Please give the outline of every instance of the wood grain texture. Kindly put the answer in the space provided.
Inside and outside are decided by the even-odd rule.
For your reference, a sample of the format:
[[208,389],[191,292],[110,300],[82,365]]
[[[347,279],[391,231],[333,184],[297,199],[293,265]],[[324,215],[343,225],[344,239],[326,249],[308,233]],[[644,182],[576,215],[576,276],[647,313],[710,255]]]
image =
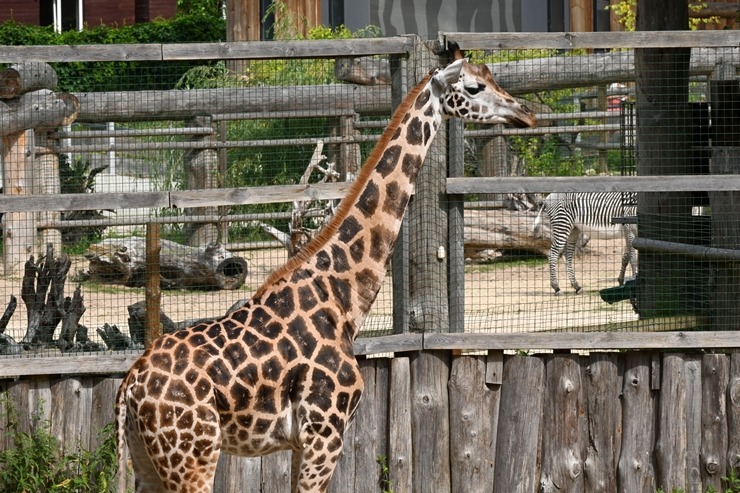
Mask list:
[[482,356],[461,356],[453,359],[449,381],[450,417],[451,491],[461,491],[486,493],[492,491],[494,475],[495,445],[495,418],[497,411],[499,389],[489,389],[486,384],[486,358]]
[[684,485],[687,475],[687,460],[676,460],[676,457],[688,457],[687,448],[687,393],[686,362],[683,354],[676,353],[663,355],[662,362],[662,378],[658,403],[658,421],[655,451],[656,465],[656,484],[665,491],[671,491]]
[[621,452],[618,464],[618,492],[623,493],[654,493],[656,489],[652,453],[655,434],[655,400],[651,390],[651,353],[637,352],[628,354],[625,360],[622,397],[623,401],[623,423]]
[[618,358],[615,353],[594,353],[589,356],[589,361],[585,370],[584,389],[586,395],[588,422],[587,426],[588,442],[585,453],[584,468],[585,481],[584,490],[588,493],[597,493],[617,490],[617,463],[621,444],[622,418],[620,394],[621,394]]
[[728,474],[727,467],[726,454],[728,443],[728,419],[726,405],[727,391],[729,380],[730,362],[728,356],[724,354],[705,354],[702,359],[701,453],[701,463],[702,487],[706,490],[710,485],[717,491],[721,491],[722,487],[721,478]]
[[514,356],[505,360],[496,445],[494,491],[526,493],[535,493],[538,487],[540,456],[539,452],[542,435],[543,391],[545,387],[545,368],[543,359]]
[[559,491],[566,491],[577,493],[584,491],[583,459],[581,455],[581,441],[579,421],[584,411],[583,390],[581,379],[581,368],[576,355],[553,355],[547,359],[546,368],[544,409],[541,433],[549,438],[542,445],[542,467],[539,484],[539,493],[555,493]]

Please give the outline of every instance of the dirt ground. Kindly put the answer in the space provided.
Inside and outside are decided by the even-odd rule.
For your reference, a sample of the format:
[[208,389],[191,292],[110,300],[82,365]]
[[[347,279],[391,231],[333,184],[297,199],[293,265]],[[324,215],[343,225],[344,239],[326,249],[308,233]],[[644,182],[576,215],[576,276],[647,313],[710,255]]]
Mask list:
[[[575,294],[566,279],[564,261],[559,263],[560,283],[563,294],[554,296],[549,285],[549,270],[546,262],[529,262],[506,265],[478,264],[470,263],[466,265],[466,331],[483,332],[516,332],[560,329],[594,325],[607,325],[618,322],[637,319],[628,301],[608,305],[599,299],[598,290],[616,285],[622,242],[615,240],[591,240],[587,254],[576,260],[576,274],[584,289],[584,294]],[[286,260],[285,250],[258,250],[243,253],[249,264],[249,272],[244,286],[238,290],[210,292],[182,291],[163,291],[162,306],[164,312],[175,322],[222,315],[235,302],[248,298],[270,272]],[[144,300],[144,289],[82,282],[82,292],[87,309],[80,322],[89,329],[90,338],[97,338],[96,329],[107,323],[127,332],[128,305]],[[20,297],[21,277],[0,278],[0,299],[8,300],[14,294],[18,300],[18,306],[6,332],[18,340],[23,337],[27,323],[25,306]],[[390,331],[392,318],[391,281],[387,279],[364,327],[368,331]],[[69,297],[77,284],[73,281],[87,270],[87,261],[82,257],[74,258],[65,292]]]

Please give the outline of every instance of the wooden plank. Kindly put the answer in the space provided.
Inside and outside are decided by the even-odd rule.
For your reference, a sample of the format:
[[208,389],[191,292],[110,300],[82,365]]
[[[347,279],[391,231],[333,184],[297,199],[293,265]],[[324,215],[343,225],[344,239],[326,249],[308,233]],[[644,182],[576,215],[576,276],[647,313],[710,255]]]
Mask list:
[[413,45],[413,38],[406,36],[397,36],[382,38],[368,38],[325,40],[313,40],[289,41],[277,40],[268,42],[252,41],[209,43],[166,44],[161,45],[162,59],[168,61],[174,60],[213,59],[219,60],[238,59],[280,59],[354,57],[393,54],[406,55]]
[[494,430],[498,389],[494,391],[489,389],[486,384],[486,358],[479,356],[463,356],[453,358],[449,382],[450,416],[451,492],[488,493],[492,490],[494,477],[493,458],[495,451]]
[[434,493],[450,491],[449,428],[449,404],[447,388],[449,373],[449,356],[447,352],[426,351],[414,354],[411,362],[411,434],[414,453],[412,458],[414,493]]
[[498,385],[502,384],[504,355],[503,351],[489,351],[488,353],[486,365],[486,384],[491,385]]
[[0,372],[0,378],[7,378],[22,375],[42,375],[65,374],[69,375],[82,374],[124,374],[141,354],[132,354],[116,352],[104,352],[95,355],[77,356],[65,356],[31,357],[1,359]]
[[263,187],[251,187],[174,191],[170,192],[172,207],[184,208],[193,207],[208,207],[244,204],[275,203],[298,201],[326,200],[342,198],[346,195],[352,184],[351,182],[339,182],[335,183],[323,183],[288,185],[279,185]]
[[588,493],[598,493],[617,490],[617,479],[616,475],[618,452],[621,441],[621,406],[619,380],[618,355],[613,353],[592,353],[589,357],[589,363],[585,371],[584,386],[587,399],[588,431],[589,442],[585,453],[584,468],[585,480],[584,491]]
[[634,352],[626,355],[622,396],[623,406],[622,435],[621,452],[618,464],[618,483],[620,492],[652,492],[656,490],[655,475],[652,460],[652,452],[655,434],[655,426],[654,421],[655,405],[654,398],[651,392],[651,357],[649,353]]
[[389,490],[398,493],[412,493],[412,447],[411,436],[407,431],[411,429],[410,362],[408,357],[397,357],[391,360],[390,371],[389,394],[388,435],[389,444],[388,446],[387,463],[389,470]]
[[219,459],[215,477],[213,491],[223,493],[262,493],[260,481],[261,473],[261,459],[232,456],[233,455],[222,454]]
[[84,444],[89,450],[93,450],[100,445],[100,431],[107,425],[113,423],[115,419],[114,410],[114,404],[118,389],[122,381],[122,377],[114,377],[106,376],[100,377],[96,376],[89,380],[91,383],[91,413],[89,417],[88,425],[91,431],[89,444]]
[[417,351],[423,349],[423,335],[416,333],[407,333],[405,334],[397,334],[385,336],[369,337],[360,337],[354,341],[354,351],[355,355],[367,355],[392,352],[402,352]]
[[65,194],[17,196],[0,195],[0,212],[45,211],[86,210],[140,208],[170,208],[170,197],[169,192],[123,192],[121,193]]
[[496,449],[494,471],[494,492],[515,492],[532,493],[537,491],[537,480],[539,476],[539,447],[542,435],[542,422],[545,369],[542,358],[514,356],[507,358],[504,364],[503,384],[501,388],[501,399],[500,410],[498,415]]
[[369,398],[374,398],[376,407],[376,431],[374,439],[376,442],[376,450],[377,456],[373,459],[377,462],[381,455],[387,457],[388,453],[388,427],[389,405],[390,367],[392,358],[379,358],[375,360],[375,395]]
[[676,490],[685,490],[687,477],[687,461],[680,458],[688,457],[687,442],[687,392],[686,363],[684,355],[679,353],[668,353],[663,355],[662,362],[662,377],[660,397],[658,401],[658,417],[657,436],[655,449],[657,486],[668,492]]
[[267,455],[262,457],[261,478],[260,482],[262,487],[261,493],[290,493],[292,451],[282,451]]
[[702,435],[701,446],[701,458],[702,488],[707,489],[711,486],[717,491],[721,491],[722,485],[721,477],[728,475],[726,456],[728,448],[726,394],[729,381],[730,362],[726,354],[705,354],[702,359],[702,397],[701,420]]
[[583,389],[581,379],[581,368],[576,355],[553,355],[547,357],[544,396],[544,409],[542,425],[542,466],[538,491],[542,493],[555,493],[559,491],[566,491],[577,493],[584,491],[584,478],[581,451],[581,441],[586,439],[580,436],[579,420],[583,406]]
[[740,344],[736,333],[732,331],[718,332],[699,331],[695,332],[642,333],[636,332],[602,332],[580,333],[563,332],[553,333],[518,333],[496,334],[485,333],[445,334],[437,333],[424,335],[424,349],[430,350],[449,349],[469,350],[566,349],[601,350],[634,349],[687,349],[716,348],[725,349],[738,348]]
[[735,469],[740,467],[740,352],[733,352],[730,356],[730,371],[727,398],[728,443],[727,462],[729,469]]
[[[351,458],[354,462],[353,473],[351,480],[354,484],[352,491],[359,493],[376,493],[380,470],[377,458],[379,454],[376,436],[378,435],[377,416],[379,412],[378,405],[374,394],[376,390],[376,366],[377,360],[369,359],[360,359],[361,371],[365,382],[366,398],[362,399],[355,417],[355,433],[353,438]],[[335,492],[339,493],[347,488],[347,483],[335,482],[335,486],[340,486]]]
[[737,190],[740,186],[740,175],[674,175],[672,176],[634,176],[562,177],[486,177],[464,178],[447,178],[447,194],[559,192],[620,192],[624,191],[645,192],[686,191],[728,191]]
[[702,431],[701,424],[702,390],[702,373],[701,354],[686,355],[685,362],[686,394],[686,408],[687,418],[686,422],[687,438],[687,483],[686,493],[705,493],[702,487],[701,468],[700,460]]
[[162,44],[131,44],[93,45],[65,45],[43,46],[0,46],[0,63],[43,62],[101,61],[119,61],[123,62],[136,61],[162,61]]
[[703,47],[738,47],[737,34],[730,31],[643,31],[641,32],[576,32],[554,33],[489,33],[443,32],[439,34],[448,41],[456,41],[463,50],[482,49],[528,49],[541,48],[548,49],[615,48],[636,48]]

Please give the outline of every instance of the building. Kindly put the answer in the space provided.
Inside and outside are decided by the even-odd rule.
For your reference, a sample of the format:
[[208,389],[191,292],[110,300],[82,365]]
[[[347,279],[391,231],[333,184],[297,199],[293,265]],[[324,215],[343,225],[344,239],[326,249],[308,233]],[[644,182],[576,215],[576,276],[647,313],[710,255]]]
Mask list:
[[45,26],[54,26],[56,31],[81,30],[83,26],[94,27],[100,25],[121,26],[150,21],[159,18],[168,18],[174,16],[176,12],[176,0],[120,0],[113,2],[106,0],[3,0],[0,9],[0,22],[12,20],[22,24],[29,24]]

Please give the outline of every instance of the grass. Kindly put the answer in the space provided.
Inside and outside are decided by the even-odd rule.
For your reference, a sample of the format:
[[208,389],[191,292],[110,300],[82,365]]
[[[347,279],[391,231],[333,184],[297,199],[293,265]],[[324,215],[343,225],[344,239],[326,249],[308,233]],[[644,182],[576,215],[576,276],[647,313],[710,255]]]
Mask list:
[[0,491],[7,493],[107,493],[115,490],[115,480],[117,473],[115,429],[112,423],[100,430],[100,446],[93,451],[86,450],[79,443],[75,451],[62,453],[59,441],[51,432],[49,422],[40,418],[43,414],[41,405],[30,417],[32,432],[21,431],[19,416],[7,394],[0,394],[0,422],[7,420],[6,433],[10,442],[8,449],[0,451]]
[[465,265],[465,273],[483,273],[512,268],[531,267],[537,267],[542,265],[546,265],[548,261],[546,257],[529,257],[525,258],[515,257],[499,257],[499,258],[489,261]]

